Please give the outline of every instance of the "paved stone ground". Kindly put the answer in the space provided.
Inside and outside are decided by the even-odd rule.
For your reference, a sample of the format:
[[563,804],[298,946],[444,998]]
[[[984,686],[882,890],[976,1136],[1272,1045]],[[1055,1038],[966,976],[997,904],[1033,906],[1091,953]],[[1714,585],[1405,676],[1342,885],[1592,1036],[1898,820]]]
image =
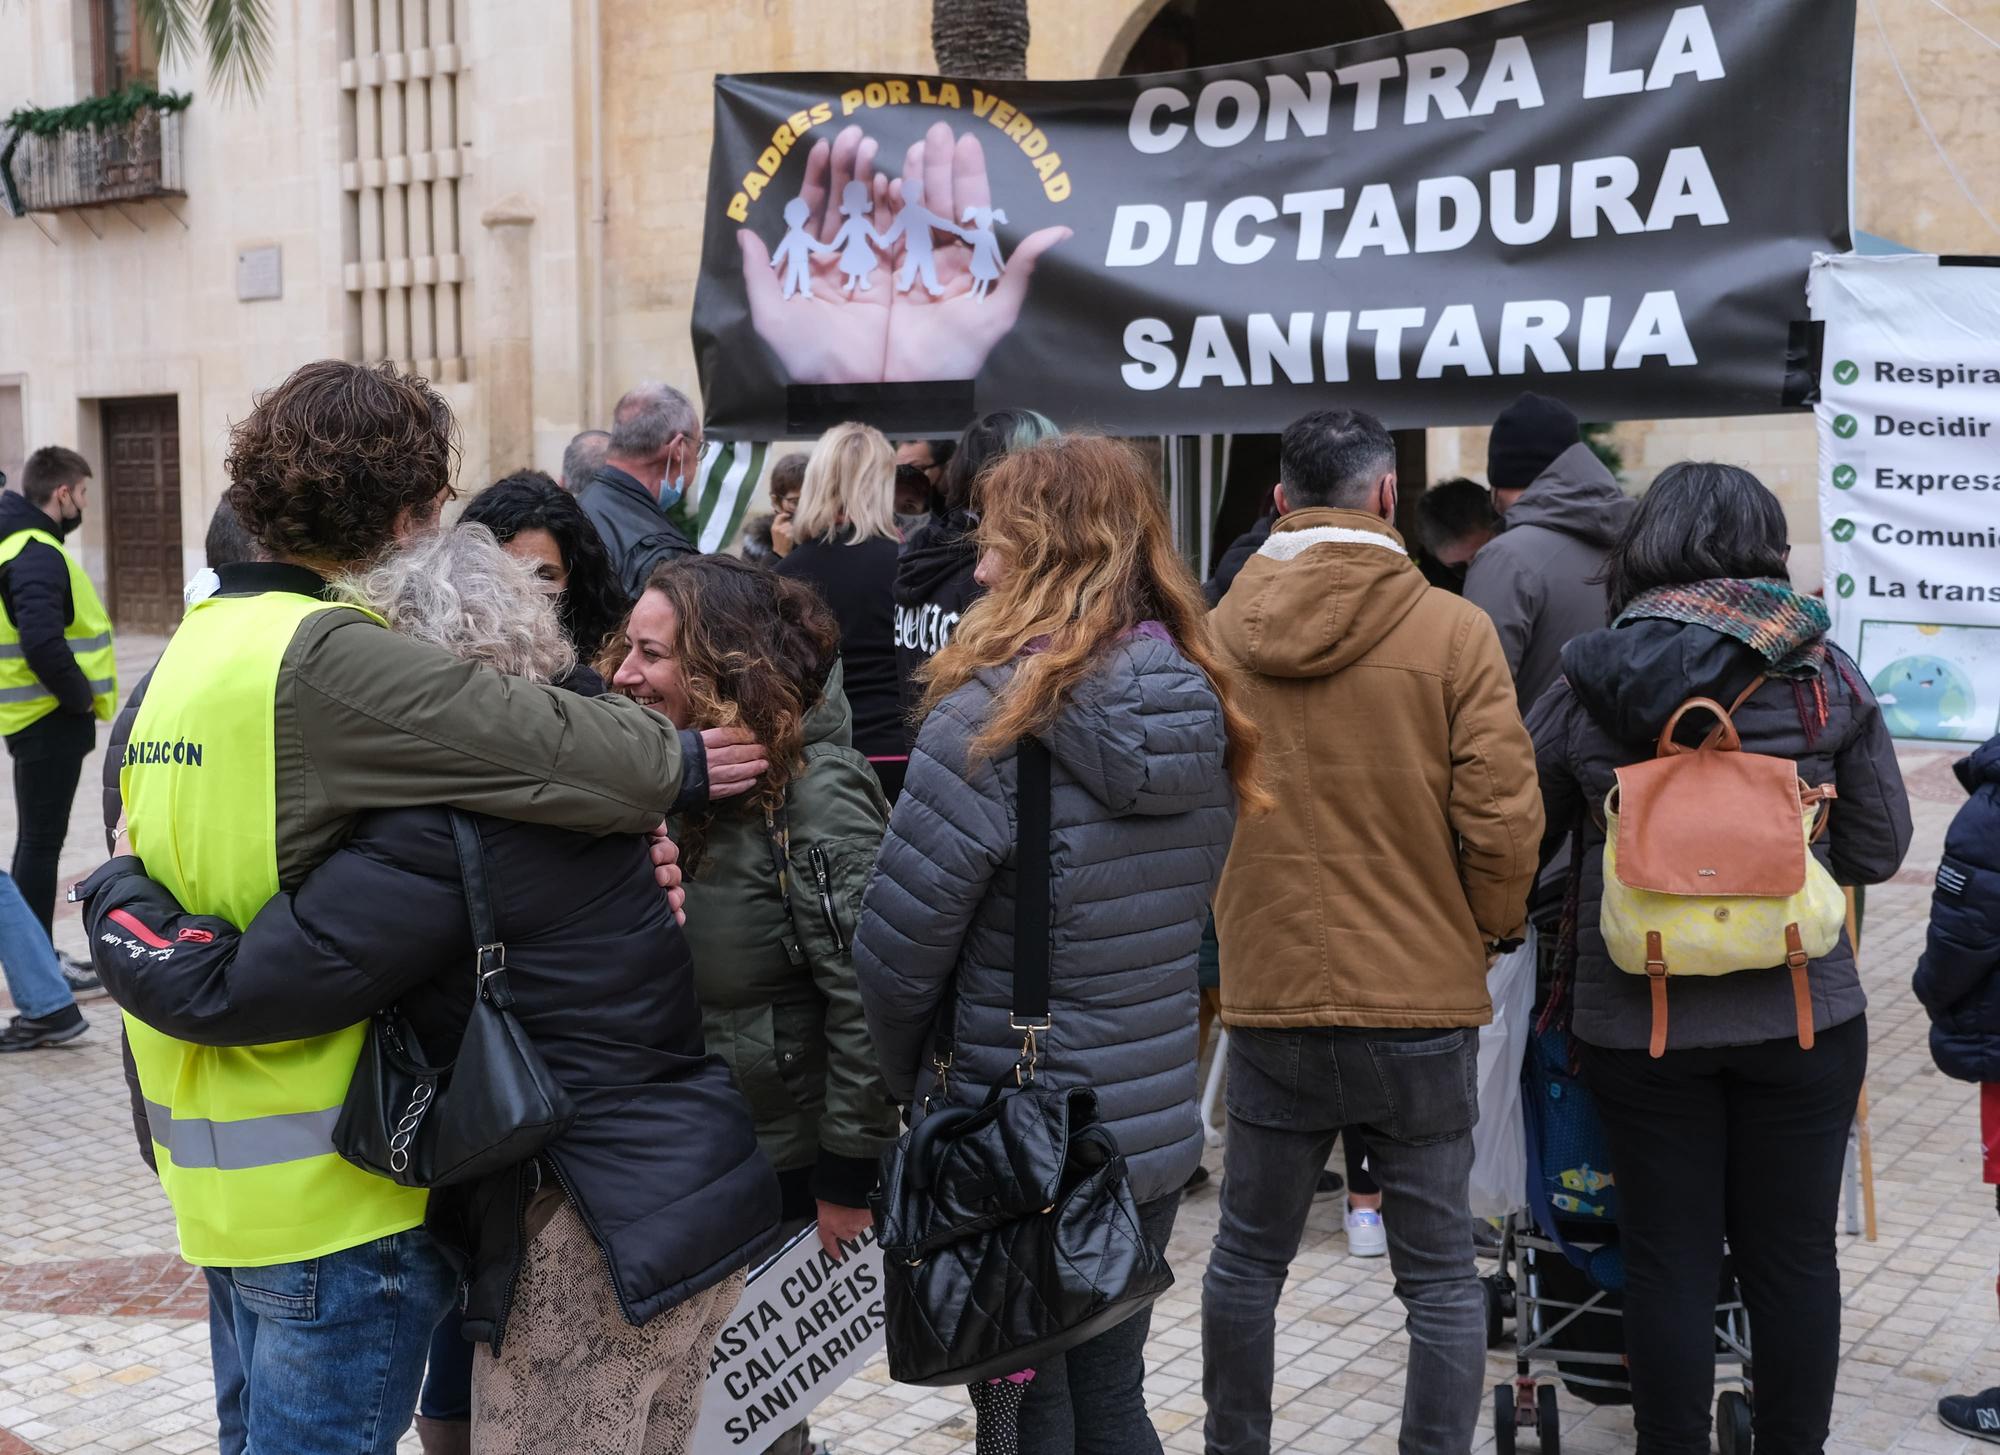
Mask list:
[[[96,1002],[91,1033],[73,1047],[0,1061],[0,1455],[86,1451],[191,1452],[215,1447],[201,1283],[177,1262],[166,1202],[137,1158],[127,1118],[113,1014]],[[1925,1020],[1907,992],[1944,825],[1961,798],[1943,751],[1909,751],[1903,760],[1919,822],[1917,844],[1899,880],[1870,894],[1866,940],[1873,1058],[1869,1086],[1880,1218],[1880,1241],[1843,1240],[1844,1354],[1831,1452],[1956,1452],[1972,1447],[1937,1425],[1932,1412],[1939,1393],[2000,1383],[2000,1337],[1994,1305],[1996,1230],[1990,1194],[1979,1187],[1974,1091],[1937,1075],[1925,1050]],[[1385,1263],[1348,1258],[1335,1203],[1317,1205],[1281,1311],[1278,1446],[1297,1452],[1394,1452],[1406,1343]],[[1180,1283],[1157,1309],[1149,1354],[1148,1394],[1154,1420],[1171,1451],[1201,1450],[1198,1288],[1217,1208],[1212,1187],[1184,1204],[1170,1252]],[[893,1386],[878,1360],[820,1410],[815,1427],[842,1452],[971,1452],[970,1412],[958,1394]],[[1628,1451],[1634,1447],[1628,1411],[1585,1406],[1563,1394],[1564,1447],[1578,1453]],[[100,845],[92,768],[79,802],[65,871],[92,868]],[[126,681],[133,681],[158,643],[131,643]],[[73,916],[59,930],[67,948],[82,949]],[[1508,1378],[1511,1362],[1495,1358],[1492,1378]]]

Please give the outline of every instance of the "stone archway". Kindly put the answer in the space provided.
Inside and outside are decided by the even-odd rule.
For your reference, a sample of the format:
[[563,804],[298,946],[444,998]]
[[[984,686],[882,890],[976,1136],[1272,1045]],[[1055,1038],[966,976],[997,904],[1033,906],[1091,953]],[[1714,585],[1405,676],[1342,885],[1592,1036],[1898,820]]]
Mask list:
[[1272,0],[1246,7],[1241,0],[1141,0],[1114,39],[1099,74],[1138,74],[1196,66],[1224,64],[1342,43],[1405,28],[1388,0]]

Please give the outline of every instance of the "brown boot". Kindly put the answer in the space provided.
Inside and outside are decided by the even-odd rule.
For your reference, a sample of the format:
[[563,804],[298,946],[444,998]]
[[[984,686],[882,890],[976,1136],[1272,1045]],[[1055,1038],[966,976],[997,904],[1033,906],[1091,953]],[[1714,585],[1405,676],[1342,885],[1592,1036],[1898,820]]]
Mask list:
[[438,1420],[418,1416],[415,1425],[424,1455],[471,1455],[470,1420]]

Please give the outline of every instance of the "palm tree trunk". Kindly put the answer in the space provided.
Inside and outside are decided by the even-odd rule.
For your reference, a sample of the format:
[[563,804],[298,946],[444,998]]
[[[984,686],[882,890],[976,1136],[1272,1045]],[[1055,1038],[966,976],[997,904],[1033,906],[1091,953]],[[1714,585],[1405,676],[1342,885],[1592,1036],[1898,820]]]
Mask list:
[[1029,32],[1028,0],[932,0],[933,49],[940,72],[947,75],[1016,79],[1025,78]]

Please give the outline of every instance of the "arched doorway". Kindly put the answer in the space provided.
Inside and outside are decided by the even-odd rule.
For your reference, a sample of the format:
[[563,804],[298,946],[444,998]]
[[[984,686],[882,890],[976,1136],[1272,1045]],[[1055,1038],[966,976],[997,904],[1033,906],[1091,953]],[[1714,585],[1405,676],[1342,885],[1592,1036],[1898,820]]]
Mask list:
[[[1156,0],[1141,5],[1114,49],[1108,74],[1134,75],[1234,63],[1363,39],[1404,28],[1387,0]],[[1234,539],[1250,527],[1265,508],[1270,487],[1277,477],[1278,435],[1244,434],[1231,436],[1228,450],[1188,451],[1186,457],[1228,462],[1222,471],[1220,499],[1200,573],[1206,577]],[[1403,485],[1398,527],[1414,541],[1415,504],[1427,482],[1425,430],[1397,431],[1398,473]],[[1338,394],[1330,390],[1326,407],[1339,407]],[[1115,52],[1119,43],[1126,46],[1121,59]]]
[[1141,5],[1139,13],[1151,12],[1112,71],[1122,76],[1238,62],[1362,39],[1404,28],[1387,0],[1263,0],[1263,4],[1238,0],[1165,0],[1164,4]]

